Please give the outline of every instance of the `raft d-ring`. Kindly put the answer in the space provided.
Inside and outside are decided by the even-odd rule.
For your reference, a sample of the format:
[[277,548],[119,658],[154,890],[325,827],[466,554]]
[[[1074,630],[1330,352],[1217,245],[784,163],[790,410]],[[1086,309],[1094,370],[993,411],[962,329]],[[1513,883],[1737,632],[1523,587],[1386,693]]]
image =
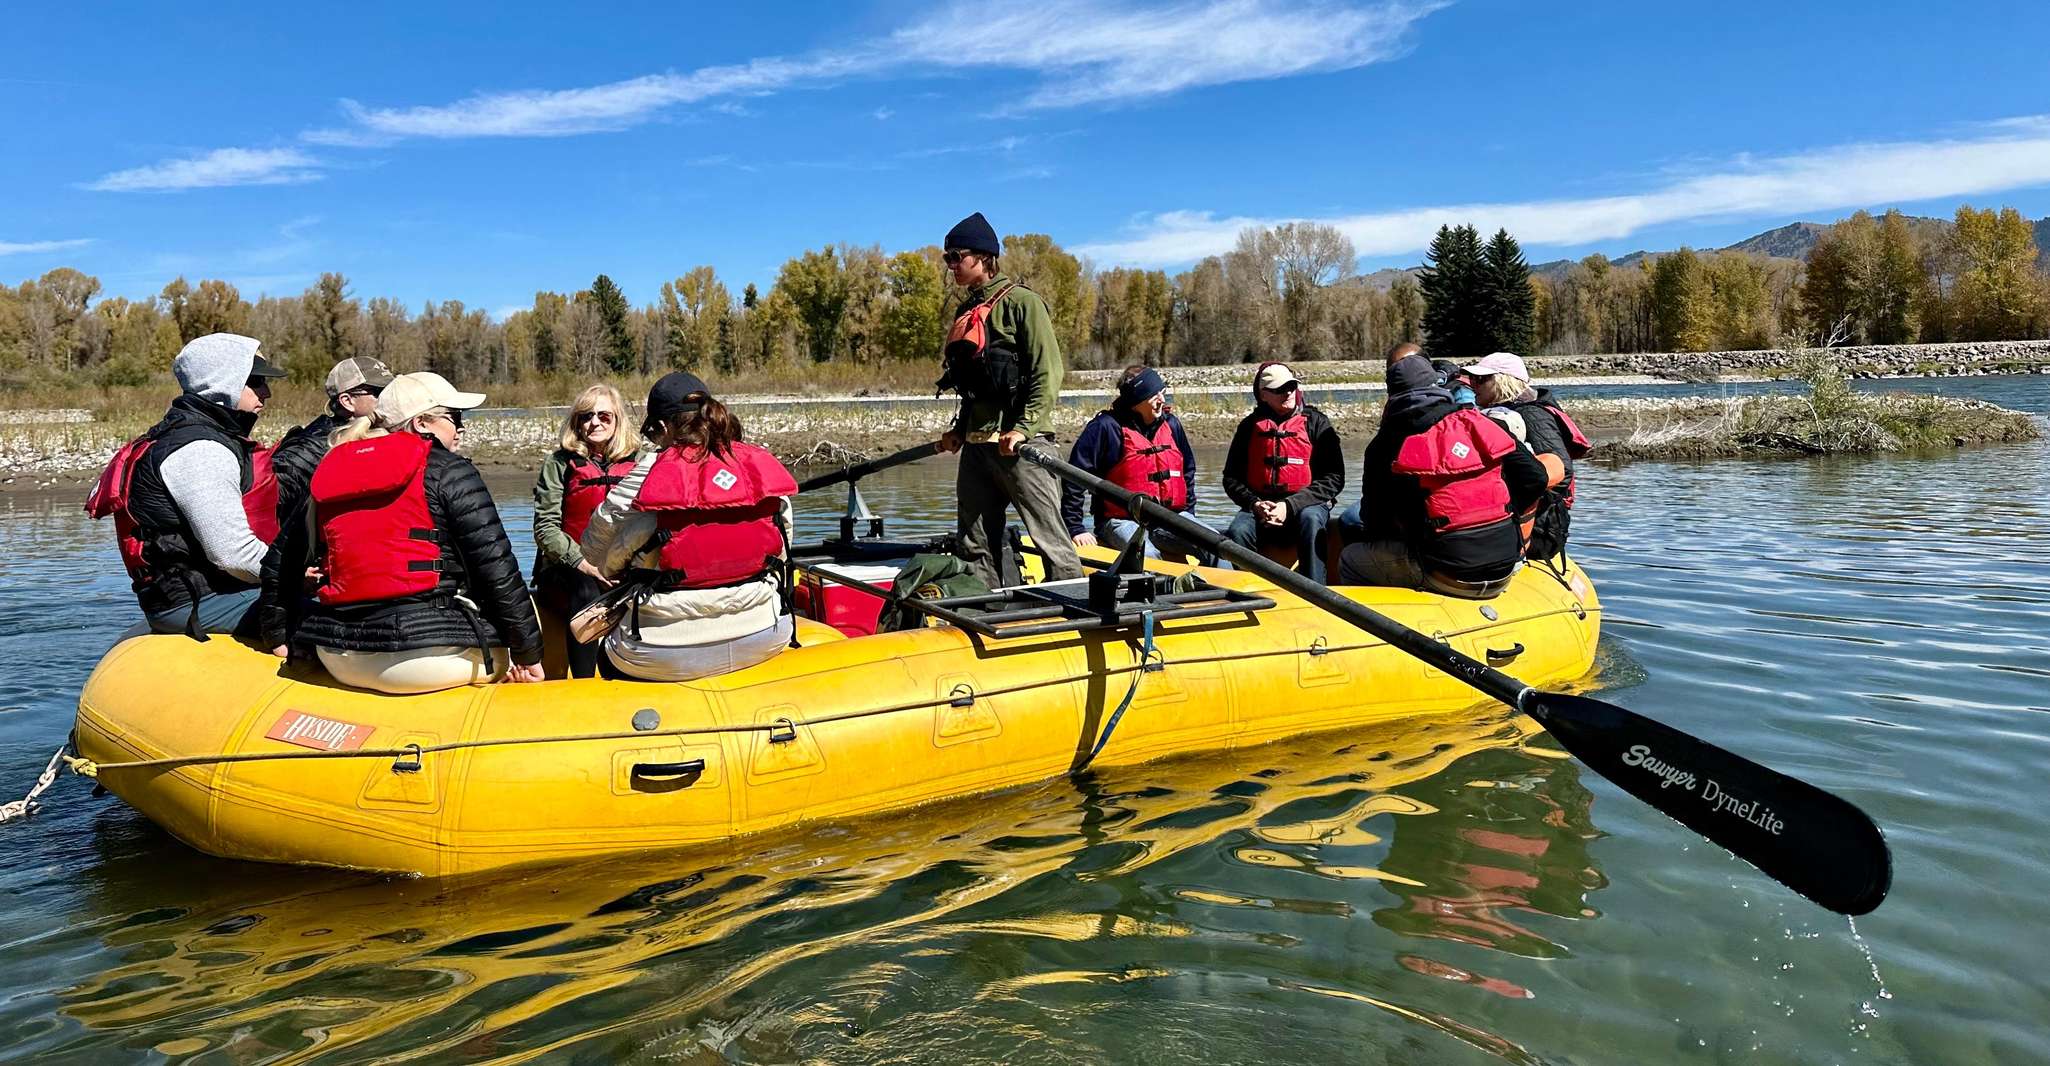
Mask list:
[[391,769],[392,773],[417,773],[422,771],[422,758],[423,754],[420,743],[413,743],[405,746],[406,754],[402,755],[395,759]]
[[976,698],[976,694],[972,687],[964,682],[956,685],[949,691],[950,706],[956,708],[965,708],[974,705]]
[[1330,650],[1327,637],[1320,635],[1314,638],[1308,650],[1309,655],[1316,657],[1328,654]]
[[790,742],[797,739],[796,723],[786,716],[775,720],[768,735],[768,741],[772,744],[778,744]]

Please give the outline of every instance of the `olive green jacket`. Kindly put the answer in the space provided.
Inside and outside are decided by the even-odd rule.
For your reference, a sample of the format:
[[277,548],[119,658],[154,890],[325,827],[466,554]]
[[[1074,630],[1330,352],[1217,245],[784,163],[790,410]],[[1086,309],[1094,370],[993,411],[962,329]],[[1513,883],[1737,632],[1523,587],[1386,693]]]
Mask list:
[[[1065,368],[1049,310],[1041,295],[1016,284],[992,307],[988,323],[988,343],[1006,345],[1018,354],[1020,362],[1020,387],[1025,393],[1022,412],[1015,423],[1007,422],[1003,406],[990,401],[964,401],[953,426],[971,442],[986,442],[1013,428],[1032,435],[1054,431],[1054,416]],[[956,313],[963,313],[1012,281],[1000,272],[981,288],[972,291]]]
[[[533,490],[534,508],[532,527],[536,546],[535,571],[536,575],[555,566],[575,567],[583,558],[578,544],[569,538],[562,525],[562,516],[567,477],[571,466],[572,454],[559,448],[548,456],[540,470]],[[629,455],[628,459],[638,458],[639,452]]]

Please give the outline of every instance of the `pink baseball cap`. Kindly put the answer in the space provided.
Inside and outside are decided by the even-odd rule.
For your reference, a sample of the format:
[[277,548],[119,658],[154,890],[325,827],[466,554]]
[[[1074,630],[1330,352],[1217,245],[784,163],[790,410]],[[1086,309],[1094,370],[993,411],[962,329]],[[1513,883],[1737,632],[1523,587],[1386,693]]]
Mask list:
[[1496,352],[1488,355],[1473,364],[1462,367],[1463,372],[1473,375],[1507,375],[1528,385],[1530,377],[1523,360],[1520,356],[1507,352]]

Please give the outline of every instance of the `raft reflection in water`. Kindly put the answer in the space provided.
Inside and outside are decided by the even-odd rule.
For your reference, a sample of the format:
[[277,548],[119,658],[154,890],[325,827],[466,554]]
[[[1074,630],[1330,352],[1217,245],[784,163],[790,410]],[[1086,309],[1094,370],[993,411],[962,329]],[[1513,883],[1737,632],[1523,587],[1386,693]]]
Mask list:
[[[1462,831],[1550,841],[1530,887],[1483,906],[1530,906],[1575,918],[1593,914],[1571,904],[1601,879],[1585,862],[1586,800],[1567,763],[1545,757],[1527,719],[1430,720],[1298,739],[1234,753],[1120,768],[842,826],[824,825],[681,854],[636,856],[487,880],[361,882],[341,874],[223,866],[183,850],[126,812],[106,816],[135,851],[94,866],[85,912],[110,963],[100,977],[62,997],[67,1026],[46,1036],[42,1052],[217,1053],[245,1061],[312,1052],[443,1060],[532,1053],[870,1059],[925,1039],[993,1060],[1026,1039],[1080,1053],[1137,1038],[1115,1013],[1141,1007],[1177,1039],[1195,1039],[1223,995],[1274,1021],[1205,1038],[1214,1051],[1239,1039],[1248,1055],[1364,1027],[1414,1039],[1422,1026],[1478,1046],[1515,1047],[1481,1029],[1394,1000],[1430,1001],[1440,973],[1403,961],[1409,937],[1449,936],[1450,923],[1383,921],[1431,899],[1471,901],[1501,890],[1475,880],[1482,850],[1441,858]],[[1362,951],[1360,915],[1372,910],[1395,951]],[[1464,940],[1526,954],[1545,941],[1533,934]],[[1304,1026],[1321,1010],[1342,1015]]]

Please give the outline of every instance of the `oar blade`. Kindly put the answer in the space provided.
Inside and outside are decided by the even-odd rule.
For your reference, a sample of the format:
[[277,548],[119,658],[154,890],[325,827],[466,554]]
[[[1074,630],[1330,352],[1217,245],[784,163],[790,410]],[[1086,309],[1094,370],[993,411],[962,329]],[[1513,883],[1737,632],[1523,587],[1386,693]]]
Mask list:
[[1863,811],[1842,798],[1621,707],[1591,698],[1555,693],[1533,693],[1525,708],[1575,757],[1629,793],[1722,846],[1800,894],[1833,911],[1854,916],[1872,911],[1885,898],[1891,883],[1891,854],[1879,829]]

